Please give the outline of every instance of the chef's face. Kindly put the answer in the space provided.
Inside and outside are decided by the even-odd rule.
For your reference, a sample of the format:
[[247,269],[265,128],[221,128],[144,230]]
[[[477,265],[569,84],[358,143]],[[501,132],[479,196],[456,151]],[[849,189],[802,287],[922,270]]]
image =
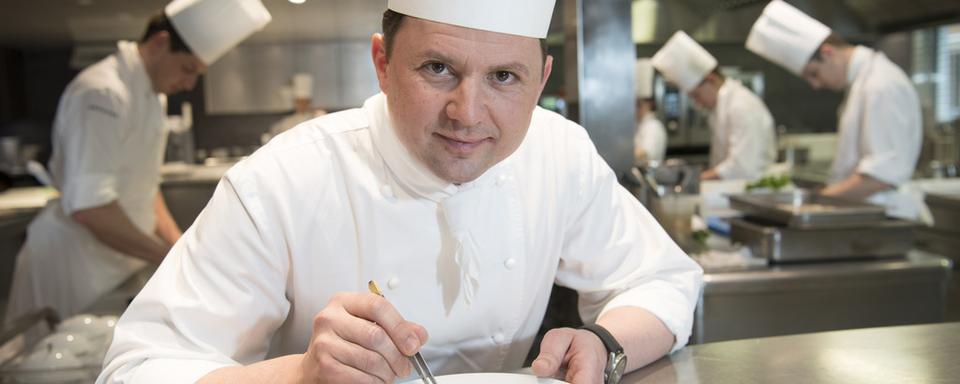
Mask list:
[[207,67],[195,55],[184,52],[174,52],[166,51],[159,59],[160,61],[154,79],[154,87],[155,91],[167,94],[173,94],[184,91],[188,91],[193,89],[200,75],[205,72]]
[[818,54],[813,57],[804,67],[801,73],[802,78],[816,90],[827,89],[839,92],[844,90],[846,83],[846,62],[841,57],[833,46],[824,43],[818,50]]
[[453,183],[464,183],[475,179],[516,150],[523,140],[531,120],[532,113],[551,69],[552,58],[543,59],[538,39],[476,30],[406,16],[393,38],[389,59],[386,53],[382,35],[373,35],[372,52],[381,90],[386,94],[395,131],[406,148],[440,178]]
[[716,106],[719,92],[719,85],[714,81],[713,74],[709,74],[700,84],[687,94],[701,107],[712,111]]
[[145,65],[155,92],[167,94],[174,94],[179,92],[192,90],[197,82],[198,77],[206,71],[207,67],[198,57],[191,53],[182,51],[175,51],[171,50],[170,36],[165,30],[156,33],[142,43],[141,52],[145,52]]

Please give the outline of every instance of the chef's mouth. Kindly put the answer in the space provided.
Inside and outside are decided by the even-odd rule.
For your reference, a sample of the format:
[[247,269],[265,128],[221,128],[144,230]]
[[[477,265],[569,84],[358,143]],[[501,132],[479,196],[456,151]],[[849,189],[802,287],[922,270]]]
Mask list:
[[458,155],[469,155],[479,147],[485,143],[492,142],[492,138],[488,137],[477,139],[459,139],[446,136],[436,133],[432,134],[441,141],[446,149]]

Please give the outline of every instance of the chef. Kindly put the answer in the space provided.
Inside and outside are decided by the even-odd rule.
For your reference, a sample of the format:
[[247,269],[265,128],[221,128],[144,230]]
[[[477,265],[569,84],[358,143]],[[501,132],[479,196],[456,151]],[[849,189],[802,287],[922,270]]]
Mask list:
[[648,161],[663,162],[667,145],[667,134],[663,125],[655,115],[656,108],[653,96],[653,86],[654,70],[649,58],[637,59],[635,66],[635,80],[636,110],[637,128],[634,138],[634,156],[637,163]]
[[269,130],[269,137],[273,137],[290,129],[297,125],[314,117],[322,115],[326,113],[322,109],[314,110],[312,106],[313,83],[313,76],[308,73],[298,73],[293,76],[292,86],[292,90],[294,109],[293,113],[284,117],[272,125]]
[[52,307],[62,316],[69,316],[82,310],[147,264],[160,262],[181,233],[168,211],[158,188],[166,138],[164,129],[165,95],[192,89],[198,78],[218,57],[269,21],[270,16],[259,0],[174,0],[149,21],[146,31],[139,42],[120,41],[117,52],[81,72],[67,87],[60,100],[53,130],[53,152],[50,164],[54,185],[60,192],[60,198],[50,201],[28,228],[27,240],[17,259],[7,317],[8,322],[23,314],[44,307]]
[[746,45],[748,49],[802,77],[815,89],[825,88],[845,95],[839,109],[838,132],[838,149],[832,166],[830,180],[822,194],[856,200],[865,200],[886,206],[888,215],[914,219],[918,206],[913,204],[908,193],[900,193],[896,190],[910,179],[919,157],[922,137],[921,112],[918,96],[907,75],[883,54],[867,47],[852,45],[835,34],[826,26],[783,1],[775,0],[768,5],[751,29]]
[[[615,383],[624,369],[635,369],[684,346],[689,338],[703,271],[673,243],[639,202],[618,184],[616,175],[600,157],[582,126],[536,106],[553,64],[543,47],[555,1],[532,0],[519,7],[514,0],[389,0],[383,18],[383,32],[371,38],[372,59],[382,92],[367,99],[361,107],[315,118],[279,136],[227,172],[204,211],[174,248],[119,322],[98,383],[247,382],[347,383],[388,382],[412,377],[407,357],[419,350],[435,373],[509,371],[521,368],[543,318],[554,282],[578,291],[585,329],[555,328],[545,336],[532,370],[541,376],[558,376],[576,383]],[[386,299],[367,292],[367,280],[379,281]]]
[[719,73],[717,60],[683,31],[677,31],[653,57],[653,66],[668,80],[677,85],[680,90],[687,93],[699,106],[710,111],[708,123],[712,133],[710,151],[709,169],[701,173],[701,180],[732,179],[753,180],[759,178],[767,167],[775,161],[776,151],[772,116],[763,101],[737,80],[727,78]]

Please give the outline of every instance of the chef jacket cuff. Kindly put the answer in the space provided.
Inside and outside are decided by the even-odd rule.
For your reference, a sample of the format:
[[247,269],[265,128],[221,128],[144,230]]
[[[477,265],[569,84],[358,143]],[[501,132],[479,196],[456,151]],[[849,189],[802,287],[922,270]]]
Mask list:
[[658,318],[675,337],[675,342],[670,352],[673,353],[686,345],[691,334],[693,322],[693,311],[695,303],[691,303],[687,296],[665,282],[652,282],[629,290],[617,295],[606,304],[601,312],[600,316],[613,309],[621,307],[640,307],[650,312]]
[[118,199],[116,177],[110,174],[84,174],[78,176],[63,188],[61,202],[65,214],[69,215],[77,211],[84,209],[102,206]]
[[902,159],[898,160],[896,155],[874,155],[861,159],[857,167],[857,172],[863,174],[867,175],[882,182],[896,187],[906,182],[912,175],[913,169],[912,164]]
[[217,369],[235,365],[222,362],[205,360],[162,358],[156,358],[145,361],[135,369],[131,380],[117,381],[120,382],[130,382],[140,384],[193,383]]

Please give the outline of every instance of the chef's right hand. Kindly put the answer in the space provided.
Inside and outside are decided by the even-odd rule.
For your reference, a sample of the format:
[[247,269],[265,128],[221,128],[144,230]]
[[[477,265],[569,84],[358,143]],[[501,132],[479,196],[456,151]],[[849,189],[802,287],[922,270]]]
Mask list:
[[417,352],[426,341],[428,336],[426,330],[421,326],[403,319],[397,310],[384,298],[371,293],[338,293],[330,301],[327,306],[314,317],[313,332],[309,346],[301,361],[300,368],[301,383],[392,383],[399,377],[405,377],[411,373],[412,367],[407,357]]

